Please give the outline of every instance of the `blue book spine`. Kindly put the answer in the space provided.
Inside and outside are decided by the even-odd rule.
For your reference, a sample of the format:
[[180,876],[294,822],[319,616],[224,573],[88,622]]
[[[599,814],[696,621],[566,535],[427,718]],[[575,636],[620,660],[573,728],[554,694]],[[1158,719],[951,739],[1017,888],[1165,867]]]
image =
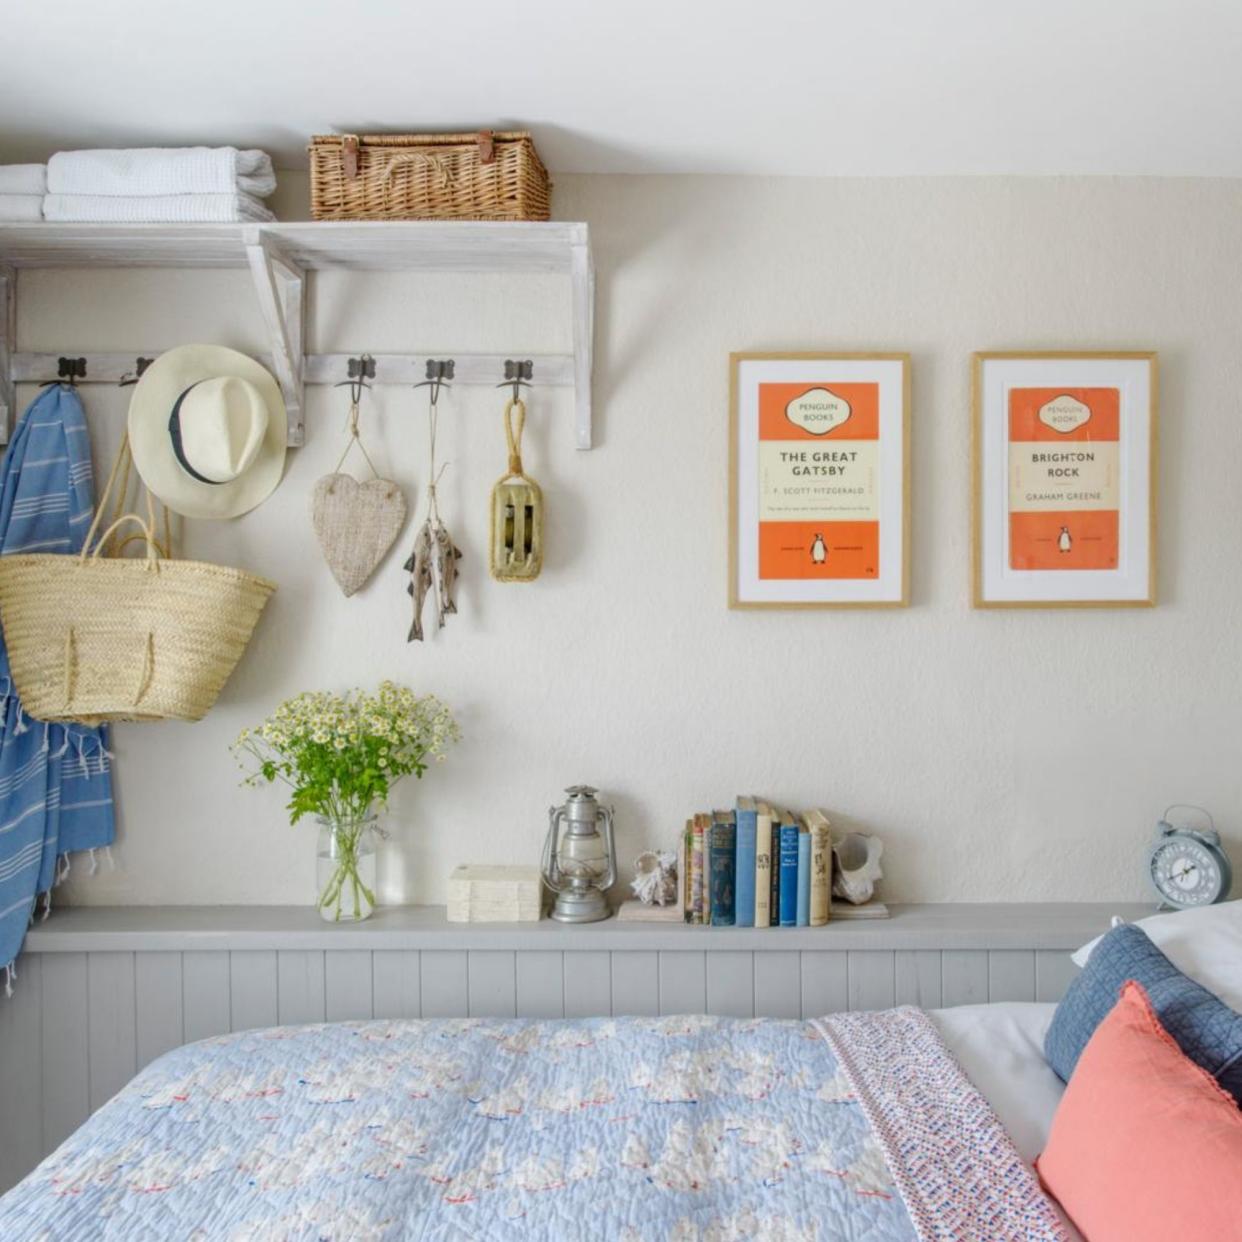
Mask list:
[[736,813],[736,863],[735,867],[736,925],[740,927],[753,927],[755,922],[755,908],[757,811],[753,808],[743,809],[739,807]]
[[805,927],[809,925],[811,865],[810,833],[799,831],[797,845],[797,867],[796,926]]
[[733,822],[716,822],[711,827],[710,871],[711,926],[733,926],[735,921],[735,895],[736,831]]
[[784,927],[792,927],[796,925],[797,892],[798,888],[798,826],[782,824],[780,832],[780,914],[779,926]]
[[780,926],[780,893],[781,871],[780,863],[781,825],[774,820],[772,825],[770,897],[769,926],[776,927]]

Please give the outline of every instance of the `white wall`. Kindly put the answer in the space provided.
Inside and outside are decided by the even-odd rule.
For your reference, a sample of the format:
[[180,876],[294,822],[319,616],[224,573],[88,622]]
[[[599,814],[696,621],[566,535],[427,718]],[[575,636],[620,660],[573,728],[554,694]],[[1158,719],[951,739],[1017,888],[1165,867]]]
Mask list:
[[[1242,803],[1238,458],[1242,455],[1242,189],[1237,182],[1138,180],[800,180],[560,177],[557,215],[591,222],[599,269],[595,452],[573,451],[568,394],[533,396],[526,463],[544,485],[550,517],[547,570],[535,586],[494,585],[485,569],[488,489],[505,464],[498,392],[458,389],[446,403],[444,512],[466,553],[460,615],[424,645],[405,645],[409,609],[400,568],[413,527],[363,594],[344,601],[318,558],[307,515],[308,491],[341,450],[345,398],[331,389],[311,390],[308,446],[291,452],[286,480],[272,500],[237,523],[192,526],[189,552],[250,567],[281,583],[248,655],[204,723],[116,728],[121,826],[116,870],[70,883],[79,902],[308,902],[313,889],[313,831],[284,823],[279,793],[241,789],[226,746],[238,730],[295,690],[399,679],[450,701],[467,737],[448,762],[394,799],[385,887],[389,900],[442,900],[447,872],[460,860],[535,861],[549,805],[571,781],[594,781],[616,802],[623,856],[673,840],[686,814],[752,791],[796,805],[814,803],[885,836],[890,900],[1141,899],[1143,848],[1165,803],[1190,799],[1214,808],[1242,863]],[[968,363],[972,349],[1154,347],[1161,356],[1160,606],[1154,610],[979,613],[968,608]],[[902,348],[913,352],[913,601],[908,611],[734,614],[725,609],[727,355],[729,350]],[[565,351],[566,292],[555,278],[493,281],[331,274],[312,295],[312,350]],[[198,339],[263,348],[246,276],[202,273],[22,274],[21,347],[48,350],[160,348]],[[364,411],[364,427],[420,511],[427,477],[424,404],[408,391],[382,390]],[[124,410],[125,394],[90,386],[85,394],[105,457]]]

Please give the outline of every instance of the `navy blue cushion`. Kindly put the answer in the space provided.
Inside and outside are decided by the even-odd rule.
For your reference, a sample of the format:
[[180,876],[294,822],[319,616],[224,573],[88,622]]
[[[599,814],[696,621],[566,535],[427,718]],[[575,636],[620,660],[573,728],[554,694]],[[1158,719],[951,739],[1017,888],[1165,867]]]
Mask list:
[[1162,1025],[1190,1059],[1214,1076],[1222,1087],[1242,1104],[1242,1017],[1210,992],[1180,972],[1139,927],[1123,924],[1102,937],[1079,976],[1072,982],[1055,1013],[1045,1039],[1045,1060],[1063,1080],[1068,1080],[1094,1030],[1115,1005],[1125,982],[1134,979],[1144,988]]

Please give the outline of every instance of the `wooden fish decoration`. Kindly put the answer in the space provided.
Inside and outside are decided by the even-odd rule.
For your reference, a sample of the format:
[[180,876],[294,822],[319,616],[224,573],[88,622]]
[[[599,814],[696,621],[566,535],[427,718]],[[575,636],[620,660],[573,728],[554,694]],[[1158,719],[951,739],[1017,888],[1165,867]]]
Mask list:
[[430,514],[417,533],[412,552],[404,567],[411,579],[407,589],[413,600],[413,618],[407,641],[421,641],[425,638],[421,614],[429,592],[435,594],[437,626],[444,628],[447,615],[457,613],[455,593],[458,563],[463,553],[455,546],[446,526]]

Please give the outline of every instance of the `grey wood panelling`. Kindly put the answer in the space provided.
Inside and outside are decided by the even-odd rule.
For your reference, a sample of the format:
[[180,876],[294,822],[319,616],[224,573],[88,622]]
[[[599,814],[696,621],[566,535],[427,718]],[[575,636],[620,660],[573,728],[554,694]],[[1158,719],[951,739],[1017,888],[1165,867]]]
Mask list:
[[988,953],[983,950],[945,950],[942,955],[942,1005],[949,1006],[971,1004],[986,1001],[988,984]]
[[277,1011],[279,1023],[283,1025],[322,1022],[326,1017],[324,952],[315,950],[283,950],[277,953]]
[[229,953],[221,951],[196,951],[185,951],[182,956],[183,1029],[185,1040],[189,1042],[227,1032],[230,1028],[230,970]]
[[564,975],[563,954],[558,951],[534,951],[516,954],[516,1016],[531,1018],[559,1018],[564,1014]]
[[848,1010],[873,1010],[891,1008],[895,1003],[895,959],[893,951],[873,950],[849,951],[847,957],[848,981]]
[[1059,1001],[1078,972],[1068,953],[1049,950],[1037,950],[1035,955],[1036,975],[1036,1000],[1046,1002],[1054,1002]]
[[368,1020],[373,1014],[373,982],[371,952],[366,950],[332,950],[325,954],[324,968],[326,1017],[328,1021]]
[[848,1009],[848,970],[846,953],[838,951],[803,951],[801,955],[801,993],[802,1015],[810,1018]]
[[373,1011],[376,1018],[390,1019],[417,1018],[421,1016],[421,971],[420,953],[416,950],[379,950],[374,952],[372,966],[373,994]]
[[134,957],[132,953],[100,952],[87,955],[88,1030],[90,1105],[92,1111],[100,1107],[128,1082],[136,1071],[136,1019]]
[[466,1016],[467,1012],[467,955],[465,951],[451,950],[429,950],[421,953],[421,1016],[425,1018]]
[[753,973],[755,1015],[778,1018],[798,1018],[801,1014],[802,1005],[800,956],[795,950],[790,952],[754,953]]
[[182,954],[170,950],[135,953],[135,997],[137,1056],[138,1068],[143,1067],[162,1054],[184,1043],[182,995],[183,991]]
[[659,999],[658,954],[653,951],[620,951],[611,953],[611,1012],[616,1015],[655,1015],[659,1013]]
[[986,999],[994,1001],[1034,1001],[1036,996],[1035,973],[1035,956],[1032,950],[1001,950],[988,952],[988,975]]
[[708,953],[706,961],[706,1013],[739,1017],[753,1017],[755,1010],[755,995],[754,986],[755,954],[748,952],[725,952]]
[[472,1016],[511,1018],[516,1016],[516,995],[515,954],[510,951],[485,950],[468,952],[468,990],[467,994],[468,1014]]
[[45,1154],[41,1090],[42,1045],[41,1041],[42,957],[31,955],[20,960],[14,998],[0,997],[0,1194],[28,1172]]
[[895,951],[895,1000],[897,1005],[912,1005],[924,1008],[939,1008],[942,1000],[941,955],[940,951],[910,950]]
[[658,971],[659,986],[658,993],[659,1013],[664,1014],[704,1013],[706,1009],[706,986],[704,956],[703,952],[689,951],[659,952]]
[[275,1025],[278,1020],[278,985],[276,952],[272,950],[243,950],[231,952],[229,956],[230,988],[230,1030],[237,1031],[260,1028]]
[[44,1051],[42,1068],[43,1142],[45,1150],[52,1150],[90,1114],[87,984],[87,955],[83,953],[48,954],[42,960],[42,1039]]
[[610,953],[603,951],[568,951],[563,956],[563,981],[564,1013],[567,1018],[607,1015],[613,1012]]

